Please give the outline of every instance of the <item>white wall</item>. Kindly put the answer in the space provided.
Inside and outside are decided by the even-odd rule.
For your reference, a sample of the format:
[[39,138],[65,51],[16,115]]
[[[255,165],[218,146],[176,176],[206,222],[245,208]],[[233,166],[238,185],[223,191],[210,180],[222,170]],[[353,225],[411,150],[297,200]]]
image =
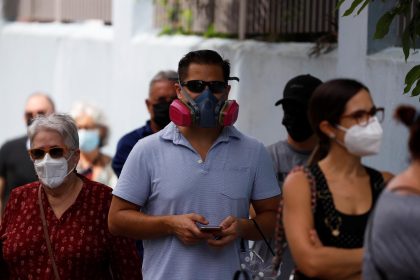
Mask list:
[[[106,153],[113,155],[117,141],[123,134],[144,124],[148,117],[144,101],[148,93],[148,82],[157,71],[165,69],[176,69],[179,59],[190,50],[205,48],[215,49],[232,62],[232,75],[242,79],[239,83],[232,81],[232,96],[240,103],[240,115],[237,125],[242,131],[270,144],[285,136],[285,131],[281,125],[282,113],[280,108],[274,106],[274,102],[281,97],[285,82],[295,75],[309,73],[323,80],[344,76],[356,78],[366,83],[371,90],[377,105],[386,107],[385,138],[380,155],[367,159],[368,163],[378,168],[398,172],[407,164],[406,141],[407,132],[391,120],[392,111],[398,103],[408,103],[420,108],[418,99],[402,95],[404,76],[411,66],[420,62],[420,56],[416,54],[408,64],[404,63],[401,49],[390,49],[371,56],[364,55],[359,52],[346,52],[346,48],[357,49],[364,40],[352,40],[352,36],[361,36],[352,31],[340,37],[338,50],[316,58],[307,56],[312,44],[290,43],[269,43],[216,39],[205,39],[195,36],[156,36],[149,23],[139,27],[136,15],[124,17],[131,9],[142,9],[137,5],[150,4],[147,0],[133,1],[129,6],[126,1],[114,1],[114,28],[91,23],[67,25],[55,24],[35,24],[17,23],[0,25],[0,143],[25,132],[23,117],[23,108],[26,97],[34,91],[41,90],[50,93],[56,102],[59,111],[67,112],[75,100],[86,100],[92,102],[104,109],[109,121],[112,132]],[[353,24],[356,18],[347,18],[351,21],[340,25]]]

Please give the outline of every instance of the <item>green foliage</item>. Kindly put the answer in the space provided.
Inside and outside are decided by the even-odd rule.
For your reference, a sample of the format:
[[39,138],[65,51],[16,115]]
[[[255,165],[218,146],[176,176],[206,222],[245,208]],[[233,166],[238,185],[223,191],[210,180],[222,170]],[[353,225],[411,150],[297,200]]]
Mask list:
[[[416,39],[420,38],[420,4],[415,0],[397,0],[395,5],[381,16],[377,23],[374,38],[377,39],[383,39],[389,32],[390,26],[397,17],[404,16],[409,20],[405,27],[401,37],[401,42],[404,55],[406,62],[409,56],[411,48],[416,49]],[[411,96],[420,96],[420,65],[416,65],[406,74],[405,83],[404,94],[411,92]],[[352,2],[349,8],[345,12],[342,16],[349,16],[360,6],[357,12],[358,15],[368,4],[375,0],[351,0]],[[414,14],[410,19],[409,16],[414,1]],[[339,0],[337,4],[337,8],[341,6],[346,0]],[[415,82],[416,86],[412,89]],[[382,0],[384,3],[386,0]]]
[[[353,0],[353,2],[350,7],[351,8],[347,9],[343,15],[343,16],[347,16],[352,14],[357,7],[361,4],[362,4],[358,11],[357,10],[357,15],[364,9],[371,0]],[[341,5],[344,1],[343,1],[339,4]]]
[[388,34],[390,26],[396,14],[389,11],[388,11],[378,20],[375,33],[374,36],[375,39],[382,39],[387,34]]
[[192,34],[201,35],[206,38],[212,38],[216,37],[221,38],[231,38],[236,35],[217,32],[214,26],[214,24],[210,24],[205,31],[201,33],[192,31],[194,16],[192,10],[188,8],[181,8],[180,1],[178,0],[173,1],[163,0],[154,0],[156,4],[164,8],[166,12],[165,17],[168,22],[163,26],[161,31],[158,35],[172,35],[177,34],[190,35]]

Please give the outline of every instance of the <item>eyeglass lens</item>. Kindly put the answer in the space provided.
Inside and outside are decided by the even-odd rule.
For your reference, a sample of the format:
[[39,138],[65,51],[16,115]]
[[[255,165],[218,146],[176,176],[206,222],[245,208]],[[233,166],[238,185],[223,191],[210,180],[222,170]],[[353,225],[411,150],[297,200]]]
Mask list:
[[354,113],[353,116],[356,120],[358,124],[363,125],[367,125],[369,122],[370,118],[375,117],[377,118],[379,122],[382,122],[384,117],[384,110],[385,109],[381,108],[372,107],[372,108],[369,112],[361,110]]
[[223,92],[226,88],[226,83],[221,81],[212,81],[208,82],[200,80],[192,80],[181,84],[182,86],[186,86],[189,90],[195,93],[202,93],[207,85],[210,90],[210,91],[214,93],[218,93]]
[[28,119],[32,119],[39,115],[44,115],[47,113],[44,111],[36,111],[34,112],[25,112],[25,117]]
[[64,149],[60,147],[53,147],[55,148],[45,149],[47,150],[41,149],[33,149],[29,150],[30,156],[31,154],[32,159],[36,160],[39,159],[43,159],[46,153],[49,153],[50,156],[55,159],[60,158],[64,156]]

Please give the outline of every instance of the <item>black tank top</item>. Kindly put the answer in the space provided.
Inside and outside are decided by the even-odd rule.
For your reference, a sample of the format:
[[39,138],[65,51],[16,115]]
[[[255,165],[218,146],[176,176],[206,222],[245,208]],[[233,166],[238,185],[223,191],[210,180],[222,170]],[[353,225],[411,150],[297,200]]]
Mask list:
[[384,181],[381,173],[368,167],[365,168],[370,178],[370,182],[372,197],[372,207],[365,213],[361,215],[347,215],[336,210],[333,202],[333,198],[328,186],[327,182],[318,164],[316,164],[310,167],[310,170],[315,179],[317,192],[316,205],[314,216],[315,227],[318,235],[323,245],[341,248],[359,248],[363,247],[364,232],[368,221],[368,218],[380,194],[384,187]]

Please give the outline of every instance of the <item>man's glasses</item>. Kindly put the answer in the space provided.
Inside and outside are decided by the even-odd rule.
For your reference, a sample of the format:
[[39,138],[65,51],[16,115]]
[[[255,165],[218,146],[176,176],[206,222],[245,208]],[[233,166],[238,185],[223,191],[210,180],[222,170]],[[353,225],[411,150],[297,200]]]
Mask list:
[[222,81],[209,81],[209,82],[201,80],[191,80],[189,81],[180,83],[182,87],[183,86],[187,87],[190,91],[195,93],[199,93],[203,92],[207,85],[212,94],[213,93],[220,93],[224,92],[227,86],[227,83]]
[[51,157],[52,158],[57,159],[63,157],[67,150],[67,148],[61,147],[53,147],[51,148],[37,148],[31,149],[28,151],[30,156],[32,160],[42,160],[47,152]]
[[347,115],[342,116],[341,118],[350,118],[354,119],[357,123],[358,124],[362,126],[366,126],[369,122],[369,118],[376,116],[379,122],[382,122],[384,118],[384,108],[380,107],[378,108],[374,106],[373,106],[370,111],[362,110],[358,110],[354,112]]
[[34,118],[39,115],[45,115],[46,113],[46,111],[37,111],[31,112],[27,111],[26,113],[25,111],[25,118],[28,120],[30,120]]

